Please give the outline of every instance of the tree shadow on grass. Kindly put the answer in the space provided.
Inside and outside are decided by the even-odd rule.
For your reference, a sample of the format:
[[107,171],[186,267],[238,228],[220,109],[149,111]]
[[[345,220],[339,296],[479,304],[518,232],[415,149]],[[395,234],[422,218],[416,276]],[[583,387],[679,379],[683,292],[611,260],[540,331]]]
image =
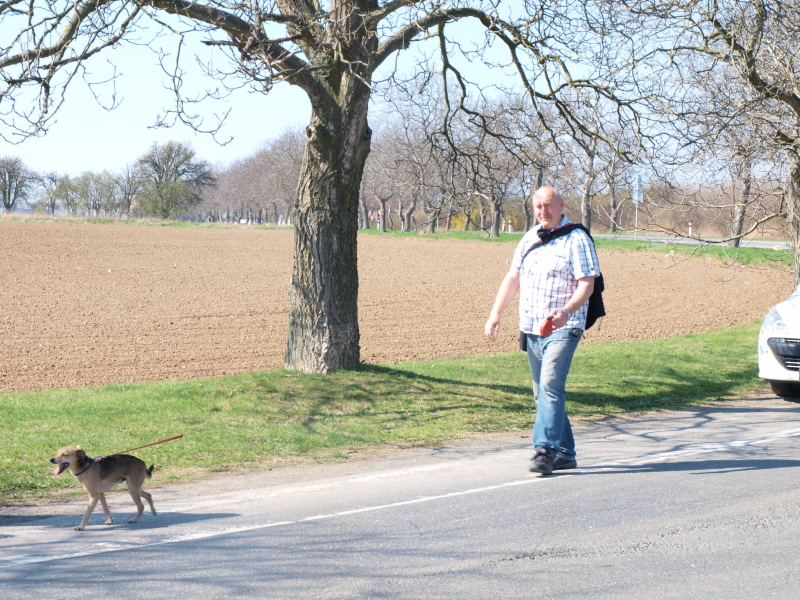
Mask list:
[[[288,372],[277,375],[253,374],[252,388],[268,408],[263,414],[264,424],[279,428],[284,452],[317,453],[406,440],[413,444],[428,443],[467,431],[506,431],[529,427],[536,412],[525,365],[481,369],[465,362],[463,376],[452,370],[439,376],[419,373],[403,367],[364,364],[356,371],[341,371],[331,376],[310,376]],[[680,408],[737,396],[737,391],[756,377],[756,368],[740,368],[735,374],[720,370],[709,372],[688,368],[685,374],[680,364],[660,367],[656,373],[631,373],[629,381],[616,381],[601,373],[572,374],[568,383],[568,411],[571,416],[586,417]]]
[[[613,383],[614,392],[607,392],[597,389],[588,390],[573,374],[567,382],[568,403],[572,409],[577,409],[582,412],[635,411],[679,408],[702,402],[735,396],[744,384],[757,378],[757,366],[748,366],[731,373],[711,373],[692,375],[673,367],[663,367],[658,374],[647,374],[646,390],[634,380]],[[473,382],[450,378],[440,378],[395,368],[373,365],[362,365],[361,371],[382,375],[391,375],[407,382],[428,384],[434,387],[442,385],[458,387],[462,390],[488,390],[519,397],[522,401],[515,403],[516,409],[528,412],[532,406],[532,391],[530,386]]]

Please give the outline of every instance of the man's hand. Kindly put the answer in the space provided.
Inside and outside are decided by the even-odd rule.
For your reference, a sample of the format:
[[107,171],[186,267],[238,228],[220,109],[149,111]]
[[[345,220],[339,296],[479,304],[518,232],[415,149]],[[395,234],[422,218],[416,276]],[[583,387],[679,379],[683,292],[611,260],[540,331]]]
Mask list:
[[495,341],[500,328],[500,324],[501,320],[499,316],[490,315],[490,316],[485,325],[484,329],[484,333],[487,338],[491,341]]
[[501,316],[508,305],[519,289],[520,281],[520,277],[518,272],[511,270],[505,277],[500,287],[493,307],[484,328],[484,335],[491,341],[495,341],[500,328]]
[[[595,280],[593,276],[578,278],[578,285],[576,290],[566,306],[573,306],[572,313],[578,310],[587,301],[593,292]],[[564,328],[570,317],[566,307],[562,307],[554,310],[548,317],[552,322],[555,329]],[[544,323],[542,321],[540,328]]]
[[[565,309],[560,308],[553,311],[548,317],[552,322],[555,329],[559,329],[565,325],[569,319],[569,315]],[[544,323],[543,321],[540,325],[540,328]]]

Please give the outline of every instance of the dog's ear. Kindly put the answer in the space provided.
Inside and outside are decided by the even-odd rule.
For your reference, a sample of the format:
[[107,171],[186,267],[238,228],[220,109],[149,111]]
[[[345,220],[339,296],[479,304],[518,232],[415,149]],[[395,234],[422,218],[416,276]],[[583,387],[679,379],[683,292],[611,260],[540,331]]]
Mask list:
[[84,460],[86,456],[84,451],[78,446],[77,449],[76,455],[79,461],[80,461]]

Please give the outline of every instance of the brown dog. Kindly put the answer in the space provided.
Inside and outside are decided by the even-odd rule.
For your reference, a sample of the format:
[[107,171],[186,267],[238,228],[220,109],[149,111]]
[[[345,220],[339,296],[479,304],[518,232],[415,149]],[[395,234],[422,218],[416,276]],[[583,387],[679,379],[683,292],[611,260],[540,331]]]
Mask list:
[[87,457],[81,446],[67,446],[60,449],[50,462],[59,466],[51,474],[57,475],[69,468],[88,493],[90,498],[88,507],[79,526],[74,529],[83,531],[99,499],[107,519],[105,524],[110,525],[113,521],[106,502],[105,493],[113,488],[119,483],[125,481],[129,492],[137,507],[137,514],[127,522],[136,523],[144,509],[140,496],[146,499],[154,516],[156,514],[151,495],[141,489],[144,481],[151,478],[153,466],[146,468],[146,464],[134,456],[122,454],[94,459]]

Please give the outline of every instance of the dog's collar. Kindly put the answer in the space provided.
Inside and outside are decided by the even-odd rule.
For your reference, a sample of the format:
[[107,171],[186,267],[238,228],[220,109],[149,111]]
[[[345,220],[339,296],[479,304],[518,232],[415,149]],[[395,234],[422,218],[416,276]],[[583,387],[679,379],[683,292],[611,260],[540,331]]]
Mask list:
[[75,473],[75,476],[78,477],[90,469],[97,460],[98,459],[88,459],[89,464],[79,472]]

